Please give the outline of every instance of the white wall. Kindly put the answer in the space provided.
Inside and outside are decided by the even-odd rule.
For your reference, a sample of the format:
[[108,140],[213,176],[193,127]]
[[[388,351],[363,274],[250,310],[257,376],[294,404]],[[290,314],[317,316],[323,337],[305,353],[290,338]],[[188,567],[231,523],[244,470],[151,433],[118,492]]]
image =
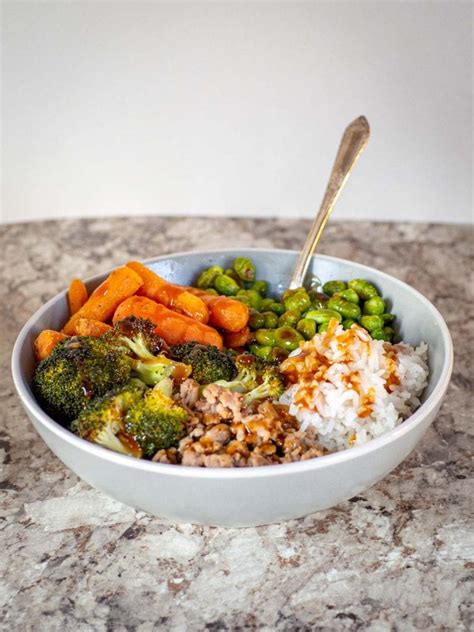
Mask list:
[[365,113],[373,128],[372,139],[336,209],[337,217],[467,222],[471,217],[472,155],[471,80],[472,10],[470,2],[333,2],[287,3],[30,2],[3,2],[2,145],[3,170],[2,221],[103,214],[154,213],[312,216],[318,206],[343,128],[352,118]]

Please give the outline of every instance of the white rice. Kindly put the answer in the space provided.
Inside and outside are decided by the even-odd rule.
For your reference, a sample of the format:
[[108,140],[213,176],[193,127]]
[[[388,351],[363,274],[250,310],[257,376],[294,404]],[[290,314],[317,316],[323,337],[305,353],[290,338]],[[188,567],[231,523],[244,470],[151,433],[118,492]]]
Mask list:
[[[348,333],[333,321],[328,331],[317,335],[310,341],[305,343],[282,364],[282,369],[288,373],[297,357],[298,381],[286,390],[278,402],[289,405],[289,412],[298,419],[303,430],[312,424],[318,432],[320,443],[330,451],[339,450],[362,444],[392,429],[411,414],[420,404],[419,398],[427,384],[429,371],[427,363],[427,345],[423,342],[416,348],[404,343],[393,345],[371,338],[365,330],[355,324]],[[322,375],[315,375],[319,366]]]

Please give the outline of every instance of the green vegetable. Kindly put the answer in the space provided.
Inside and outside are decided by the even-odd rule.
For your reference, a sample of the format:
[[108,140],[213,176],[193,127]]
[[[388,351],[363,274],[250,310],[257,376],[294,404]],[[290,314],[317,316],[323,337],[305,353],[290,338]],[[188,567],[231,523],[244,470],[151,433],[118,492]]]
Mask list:
[[316,323],[313,319],[307,318],[303,318],[298,322],[297,327],[297,331],[302,334],[305,339],[308,340],[312,339],[316,333],[317,329]]
[[216,296],[219,295],[217,291],[213,288],[208,288],[205,290],[207,294],[214,295]]
[[254,336],[257,343],[261,346],[268,346],[272,347],[275,346],[275,330],[271,329],[260,329],[254,332]]
[[124,422],[125,430],[140,446],[145,457],[152,457],[159,449],[166,449],[177,446],[179,441],[185,433],[185,422],[188,416],[187,411],[175,403],[171,396],[172,388],[172,380],[165,379],[154,387],[146,392],[145,396],[128,410]]
[[335,294],[334,295],[335,298],[341,298],[347,301],[357,304],[359,304],[360,298],[359,300],[359,296],[357,293],[354,289],[349,288],[347,289],[342,291]]
[[333,280],[325,283],[322,288],[324,293],[329,296],[333,296],[335,293],[344,291],[347,287],[347,285],[344,281],[340,280]]
[[270,346],[262,346],[255,344],[249,346],[250,352],[259,358],[266,361],[270,361],[272,358],[272,354],[273,348]]
[[126,352],[119,348],[112,347],[102,338],[79,336],[67,339],[59,343],[48,357],[37,365],[33,378],[33,390],[44,407],[54,416],[65,422],[73,420],[86,406],[92,398],[103,395],[113,387],[123,385],[129,380],[132,367]]
[[234,280],[240,288],[244,288],[244,284],[240,278],[237,274],[232,268],[229,268],[224,271],[224,274],[228,276]]
[[279,364],[285,360],[288,356],[290,352],[280,347],[273,347],[269,360],[271,361]]
[[342,321],[342,317],[340,313],[336,311],[329,309],[319,309],[317,310],[311,310],[305,313],[305,318],[314,320],[318,324],[328,323],[332,318],[336,319],[338,323]]
[[273,298],[263,298],[261,302],[261,310],[264,311],[268,310],[270,305],[271,305],[275,302]]
[[268,290],[268,282],[263,280],[255,280],[251,285],[249,289],[257,291],[262,297],[266,297]]
[[283,304],[279,303],[280,302],[273,301],[272,303],[265,308],[266,309],[275,313],[279,316],[280,316],[285,312],[285,308]]
[[327,303],[327,309],[330,309],[339,312],[343,318],[350,318],[355,320],[360,317],[361,312],[360,307],[354,303],[345,300],[340,298],[332,297]]
[[327,331],[329,326],[329,321],[322,323],[318,326],[318,333],[323,333]]
[[234,358],[235,365],[238,373],[236,377],[231,381],[221,380],[216,381],[215,384],[225,387],[232,391],[243,393],[247,392],[258,386],[261,372],[265,365],[256,355],[259,355],[253,351],[261,351],[262,347],[259,345],[252,345],[253,353],[241,353]]
[[256,311],[260,311],[262,299],[259,293],[255,290],[247,289],[249,290],[242,289],[237,293],[237,298],[244,297],[250,307]]
[[235,296],[239,292],[240,288],[236,281],[229,276],[225,274],[220,274],[215,277],[214,283],[214,287],[219,294],[227,296]]
[[383,331],[386,337],[385,340],[390,341],[392,341],[395,335],[395,331],[392,327],[388,326],[384,326]]
[[297,331],[293,327],[287,326],[282,326],[275,330],[274,331],[274,335],[275,345],[284,349],[288,351],[292,351],[298,348],[300,343],[304,340],[303,336]]
[[348,282],[348,287],[356,291],[360,298],[366,300],[378,295],[378,292],[374,285],[367,281],[363,279],[353,279]]
[[259,376],[260,383],[253,389],[244,396],[244,403],[248,405],[257,400],[267,398],[274,400],[278,399],[285,390],[283,378],[277,367],[272,364],[264,367]]
[[237,372],[233,361],[227,352],[220,351],[217,347],[210,345],[206,345],[194,342],[178,343],[170,348],[170,353],[173,358],[192,366],[191,377],[201,384],[208,384],[221,379],[230,380],[235,376]]
[[242,281],[247,282],[253,282],[255,279],[255,268],[253,264],[250,259],[243,257],[237,257],[233,263],[233,267],[235,271]]
[[385,310],[385,302],[382,298],[378,296],[374,296],[364,302],[363,309],[363,313],[367,315],[382,315]]
[[265,317],[264,313],[261,313],[255,310],[251,310],[249,318],[249,325],[252,330],[256,330],[265,327]]
[[273,329],[277,327],[279,319],[278,315],[271,311],[266,311],[261,313],[261,314],[264,318],[264,327],[266,328]]
[[284,299],[284,305],[287,311],[298,311],[300,314],[305,311],[311,307],[311,300],[309,296],[305,290],[299,290]]
[[352,319],[346,319],[342,321],[342,325],[345,330],[350,329],[352,325],[356,323],[356,321]]
[[309,290],[308,294],[310,298],[312,308],[316,309],[320,309],[325,308],[328,299],[326,295],[320,292],[313,290]]
[[196,283],[197,287],[204,289],[213,288],[215,280],[218,275],[223,274],[223,269],[219,266],[212,266],[201,273],[198,278]]
[[278,324],[282,326],[296,327],[297,324],[301,318],[301,313],[296,310],[288,310],[279,317]]
[[395,319],[395,315],[390,313],[384,313],[380,315],[384,323],[388,323],[391,322]]
[[362,326],[371,333],[375,330],[383,330],[383,321],[380,316],[376,315],[365,315],[361,318],[360,322]]
[[388,340],[388,338],[385,333],[382,329],[377,328],[369,332],[372,338],[376,340]]
[[103,396],[94,398],[81,412],[71,425],[71,430],[80,437],[89,441],[116,452],[139,458],[142,456],[140,447],[127,437],[124,424],[124,418],[129,409],[141,400],[146,387],[141,381],[132,379],[124,386],[115,388]]

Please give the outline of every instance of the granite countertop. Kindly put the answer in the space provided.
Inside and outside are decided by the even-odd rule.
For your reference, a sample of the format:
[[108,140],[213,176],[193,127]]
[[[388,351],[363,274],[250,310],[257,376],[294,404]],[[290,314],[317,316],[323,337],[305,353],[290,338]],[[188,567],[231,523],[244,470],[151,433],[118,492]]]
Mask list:
[[474,623],[469,617],[470,581],[473,577],[472,508],[473,487],[469,487],[469,434],[472,426],[471,361],[474,316],[468,275],[472,269],[472,230],[468,226],[352,223],[333,223],[327,228],[319,251],[369,264],[405,280],[433,300],[447,321],[455,342],[455,366],[449,390],[439,416],[411,456],[389,476],[363,494],[324,512],[283,524],[242,530],[168,524],[121,504],[90,488],[54,457],[30,425],[14,392],[9,365],[11,347],[20,328],[33,312],[68,283],[73,276],[88,277],[132,258],[144,258],[179,250],[247,246],[300,248],[310,225],[305,221],[235,219],[121,218],[19,224],[0,226],[1,403],[0,454],[4,458],[1,473],[1,577],[0,591],[2,630],[108,630],[242,631],[263,630],[286,632],[321,630],[468,630]]

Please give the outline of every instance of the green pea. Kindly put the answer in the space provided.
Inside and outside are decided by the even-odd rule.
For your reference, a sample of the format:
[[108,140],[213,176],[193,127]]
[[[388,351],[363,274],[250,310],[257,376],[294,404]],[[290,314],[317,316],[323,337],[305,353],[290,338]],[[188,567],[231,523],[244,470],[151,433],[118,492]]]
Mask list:
[[366,300],[378,295],[378,292],[374,285],[367,281],[363,279],[353,279],[348,282],[348,287],[356,291],[360,298]]
[[261,305],[261,310],[264,311],[268,310],[273,303],[275,302],[273,298],[262,298]]
[[385,310],[385,302],[382,298],[378,296],[374,296],[364,302],[363,309],[363,313],[367,315],[382,315]]
[[219,274],[215,279],[214,283],[214,287],[220,294],[228,296],[235,296],[238,292],[240,288],[236,282],[232,278],[225,274]]
[[218,292],[213,288],[208,288],[205,290],[207,294],[218,296]]
[[255,279],[255,268],[253,264],[250,259],[243,257],[237,257],[233,263],[233,267],[238,276],[245,282],[253,282]]
[[273,329],[277,327],[279,319],[278,315],[271,311],[266,311],[261,313],[261,314],[264,318],[264,327],[266,328]]
[[325,283],[322,288],[324,293],[329,296],[333,296],[335,293],[340,292],[346,289],[348,285],[344,281],[340,280],[333,280]]
[[254,338],[257,344],[264,346],[271,346],[271,347],[275,346],[275,330],[262,328],[264,329],[259,329],[254,332]]
[[215,280],[218,275],[223,274],[223,269],[219,266],[212,266],[201,273],[198,278],[196,283],[197,287],[204,289],[212,288]]
[[282,304],[278,302],[274,301],[269,305],[268,305],[267,309],[275,313],[279,316],[280,316],[285,312],[285,308],[283,304]]
[[383,330],[383,322],[380,316],[376,315],[365,315],[361,318],[360,322],[363,327],[371,333],[373,331],[378,329]]
[[252,344],[249,348],[250,352],[256,356],[264,360],[269,360],[273,359],[272,354],[273,349],[269,346],[261,346],[256,344]]
[[355,304],[359,304],[359,297],[356,291],[350,288],[346,289],[333,295],[334,298],[341,298],[345,300]]
[[287,310],[296,310],[301,313],[305,311],[311,307],[311,300],[308,294],[304,291],[298,291],[284,300],[284,305]]
[[303,318],[298,322],[297,327],[297,331],[301,333],[306,340],[312,339],[316,333],[317,328],[316,323],[314,320],[307,318]]
[[262,314],[255,310],[251,310],[251,312],[249,318],[249,325],[252,330],[255,330],[260,329],[266,326],[265,323],[265,319],[264,314]]
[[354,303],[352,303],[343,299],[339,298],[332,297],[327,303],[327,309],[330,309],[339,312],[343,318],[350,318],[355,320],[359,318],[361,313],[360,307]]
[[296,310],[288,310],[279,317],[278,325],[283,326],[295,327],[301,318],[301,313]]
[[329,322],[324,322],[318,326],[318,333],[323,333],[327,331],[329,326]]
[[293,327],[287,326],[282,326],[275,330],[274,331],[274,336],[275,346],[277,346],[287,350],[288,351],[292,351],[298,348],[300,343],[304,340],[303,336],[297,331]]
[[391,313],[384,313],[380,315],[384,323],[388,323],[393,321],[395,319],[395,315]]
[[237,284],[240,288],[243,288],[244,284],[240,278],[233,269],[229,268],[225,270],[224,274],[232,278]]
[[308,293],[311,301],[311,306],[315,309],[324,309],[328,299],[326,295],[320,292],[311,289]]
[[263,280],[255,280],[251,285],[249,289],[255,290],[263,297],[267,296],[268,288],[268,282]]
[[318,324],[328,323],[332,318],[336,319],[339,324],[342,320],[342,317],[340,313],[336,311],[328,309],[319,309],[317,310],[311,310],[306,313],[305,317],[314,320]]
[[353,326],[352,325],[356,323],[356,321],[352,319],[346,319],[342,321],[342,325],[344,329],[349,329]]

